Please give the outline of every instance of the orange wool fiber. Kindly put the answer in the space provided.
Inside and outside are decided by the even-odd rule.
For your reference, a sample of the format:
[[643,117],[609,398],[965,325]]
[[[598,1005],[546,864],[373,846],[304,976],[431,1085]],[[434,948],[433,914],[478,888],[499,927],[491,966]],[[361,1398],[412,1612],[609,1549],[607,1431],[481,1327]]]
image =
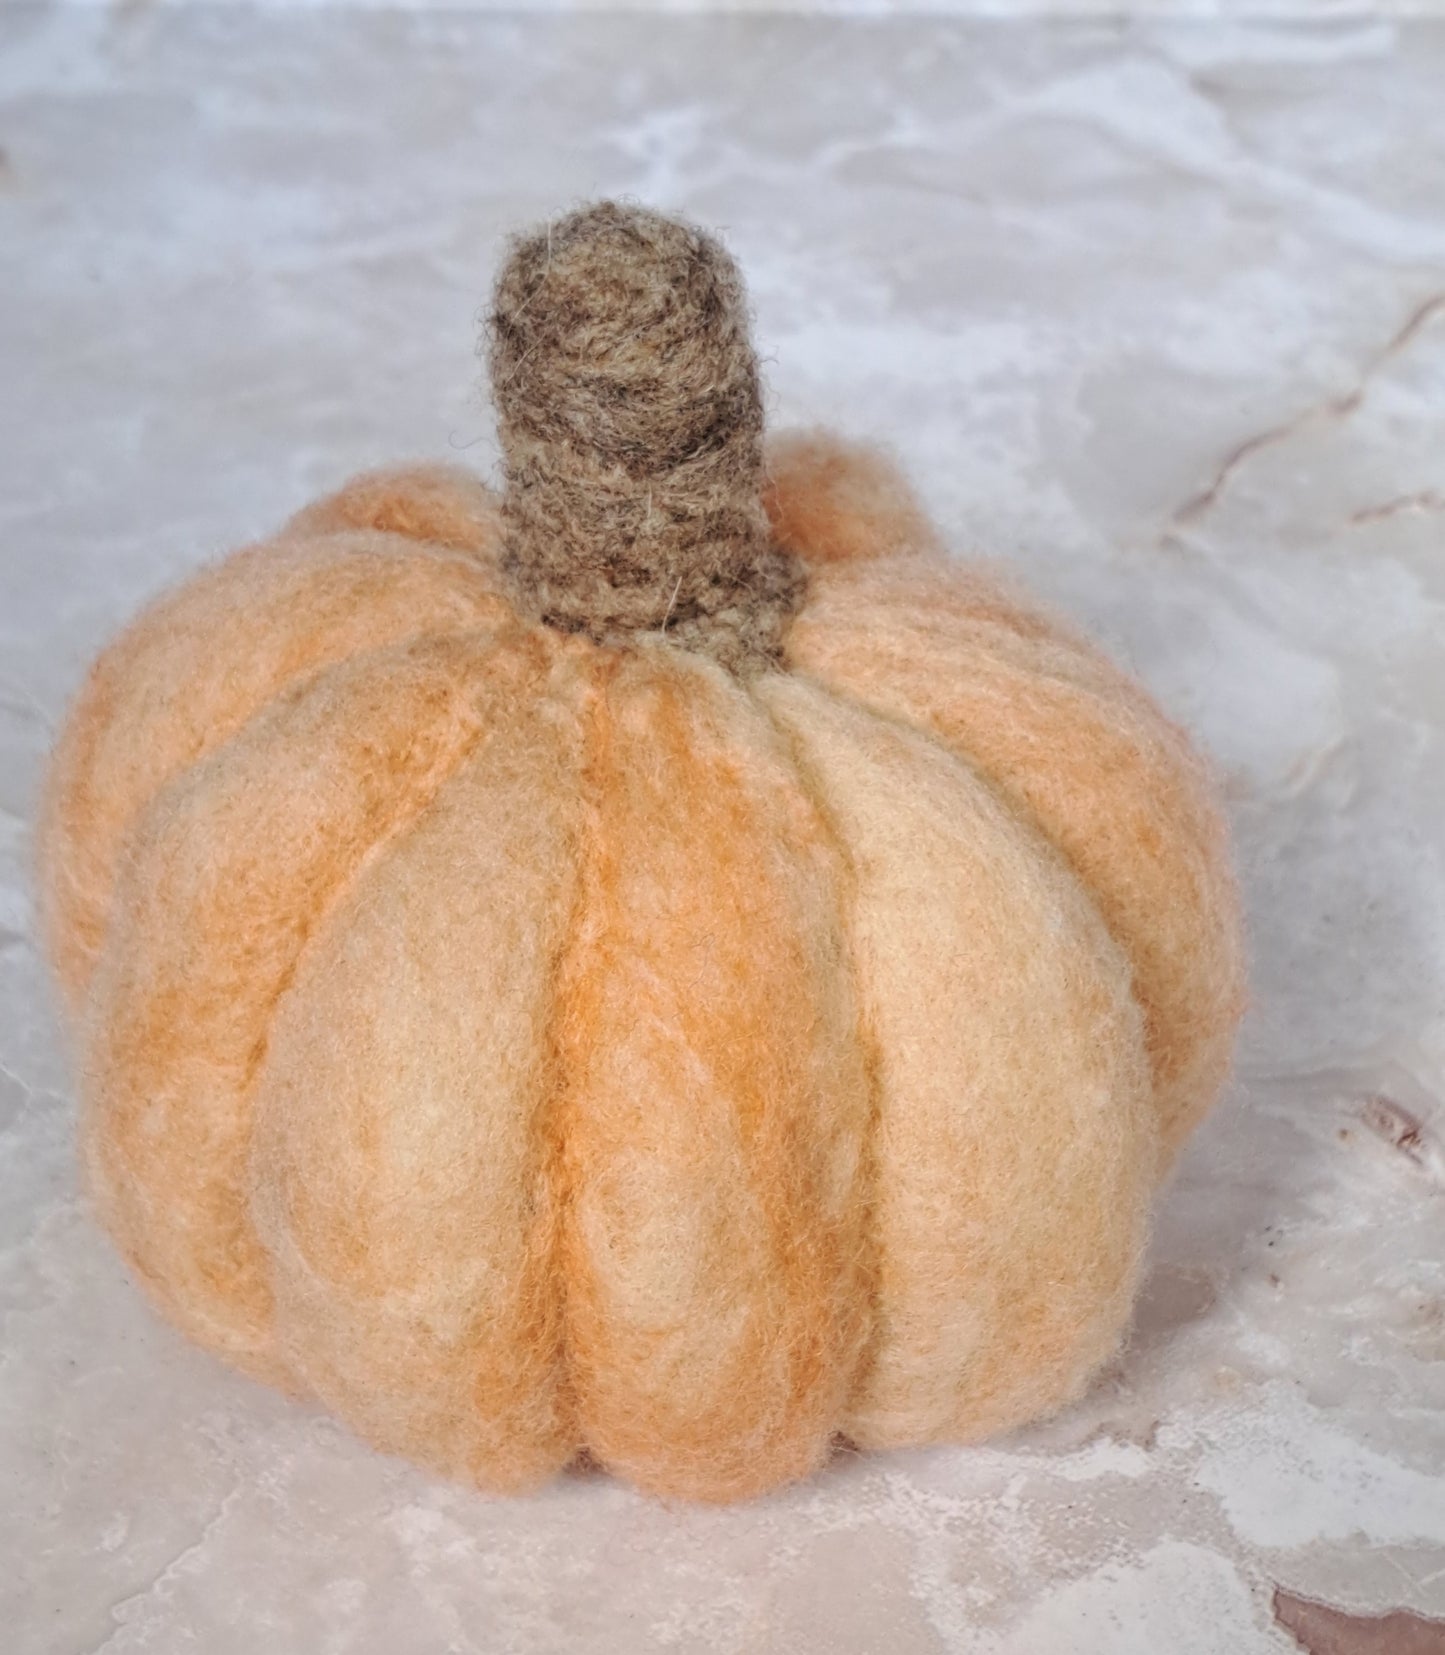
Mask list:
[[[842,1436],[864,1449],[977,1440],[1065,1406],[1117,1350],[1130,1316],[1153,1198],[1181,1144],[1222,1089],[1244,993],[1240,925],[1225,832],[1208,774],[1183,733],[1088,643],[947,552],[894,464],[818,432],[781,439],[754,465],[741,284],[711,237],[611,205],[566,220],[566,307],[527,323],[594,379],[576,407],[606,410],[607,339],[626,339],[628,385],[658,385],[647,428],[684,403],[689,430],[707,430],[707,350],[719,340],[726,459],[695,471],[683,446],[647,464],[679,501],[677,540],[649,521],[659,580],[589,623],[586,594],[615,566],[606,538],[636,503],[615,444],[570,477],[554,424],[531,426],[509,487],[544,465],[549,513],[576,488],[605,485],[611,506],[567,518],[584,567],[577,589],[537,537],[545,512],[513,511],[465,472],[438,467],[367,474],[152,605],[97,661],[77,696],[51,762],[38,837],[44,933],[80,1051],[83,1162],[96,1211],[158,1308],[199,1343],[254,1376],[323,1402],[370,1442],[490,1491],[529,1489],[583,1454],[656,1494],[731,1501],[810,1474]],[[660,286],[652,248],[683,262],[707,327],[693,327]],[[734,536],[715,570],[689,564],[712,510]],[[550,303],[535,240],[525,242],[528,305]],[[676,338],[689,340],[686,386],[664,384]],[[676,628],[667,596],[687,566],[689,606]],[[529,388],[561,384],[559,365],[535,364]],[[741,532],[756,511],[769,526],[765,550]],[[510,523],[525,525],[526,555],[508,556]]]

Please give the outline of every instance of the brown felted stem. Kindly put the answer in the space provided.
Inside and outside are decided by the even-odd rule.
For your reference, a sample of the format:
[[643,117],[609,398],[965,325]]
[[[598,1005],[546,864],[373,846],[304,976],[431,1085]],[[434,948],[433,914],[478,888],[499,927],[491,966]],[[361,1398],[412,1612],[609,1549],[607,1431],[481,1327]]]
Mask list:
[[614,644],[651,632],[747,673],[777,662],[786,623],[801,601],[805,581],[798,558],[773,542],[762,504],[762,414],[756,357],[749,338],[743,286],[734,261],[714,239],[689,224],[606,201],[571,214],[516,242],[497,282],[491,325],[491,370],[506,472],[503,566],[525,604],[550,625]]

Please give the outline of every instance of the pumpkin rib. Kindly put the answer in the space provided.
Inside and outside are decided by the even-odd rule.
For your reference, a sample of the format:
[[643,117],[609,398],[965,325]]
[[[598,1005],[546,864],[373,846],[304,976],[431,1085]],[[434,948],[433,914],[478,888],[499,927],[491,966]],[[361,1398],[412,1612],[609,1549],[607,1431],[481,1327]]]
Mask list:
[[384,468],[355,475],[336,492],[308,504],[289,520],[281,533],[288,538],[327,535],[358,529],[381,530],[433,548],[494,560],[501,540],[500,501],[480,480],[459,466],[434,464]]
[[156,600],[94,663],[70,710],[47,775],[37,836],[42,923],[51,957],[72,1009],[78,1008],[104,938],[125,838],[145,807],[177,774],[232,738],[282,694],[339,661],[414,637],[505,624],[510,614],[485,563],[474,557],[419,545],[395,535],[361,531],[308,540],[281,538],[248,548]]
[[581,914],[563,966],[557,1037],[566,1090],[558,1120],[563,1151],[567,1353],[583,1439],[596,1458],[653,1492],[703,1499],[733,1499],[808,1473],[826,1456],[864,1336],[858,1185],[868,1109],[867,1082],[855,1043],[851,979],[837,911],[837,855],[769,725],[744,692],[710,664],[658,647],[595,660],[584,666],[578,695],[587,723]]
[[1192,751],[1187,732],[1165,714],[1143,686],[1072,623],[1011,587],[1006,570],[954,561],[908,556],[862,568],[821,569],[810,583],[805,632],[825,625],[842,633],[890,634],[899,627],[948,643],[965,643],[1003,658],[1018,673],[1031,673],[1121,704],[1145,716],[1172,745],[1187,751],[1194,771],[1207,773],[1209,766]]
[[1072,1401],[1117,1344],[1132,1301],[1158,1159],[1141,1014],[1132,997],[1129,966],[1076,876],[1037,830],[1009,809],[967,762],[929,738],[795,677],[762,682],[757,691],[797,748],[797,761],[849,851],[858,883],[851,940],[866,1020],[875,1033],[880,1063],[872,1242],[878,1260],[874,1335],[844,1429],[865,1448],[976,1439]]
[[[881,600],[877,585],[859,575],[848,590],[840,580],[821,592],[819,611],[804,610],[788,639],[794,669],[848,699],[925,732],[969,760],[1063,852],[1134,964],[1136,989],[1148,1023],[1161,1125],[1170,1154],[1180,1145],[1225,1080],[1243,996],[1237,896],[1228,863],[1223,823],[1210,800],[1206,773],[1183,737],[1126,677],[1071,639],[1014,632],[1007,624],[919,617]],[[933,572],[927,590],[948,589],[948,575]]]
[[903,473],[889,457],[874,448],[845,441],[825,430],[794,430],[773,439],[766,445],[763,502],[775,540],[814,567],[920,554],[938,557],[944,551],[936,529],[923,511]]
[[1182,730],[1165,716],[1143,688],[1070,623],[1011,590],[1005,576],[967,564],[909,556],[863,568],[820,569],[811,582],[803,637],[824,626],[843,635],[878,636],[880,616],[884,639],[902,630],[955,647],[965,644],[1004,659],[1011,668],[1095,694],[1146,714],[1181,742],[1187,740]]
[[555,1271],[556,1192],[550,1146],[557,1073],[545,1047],[558,964],[576,900],[578,728],[571,712],[539,688],[523,697],[502,684],[482,712],[490,733],[384,856],[362,874],[300,963],[293,988],[279,1007],[256,1102],[252,1213],[271,1260],[279,1341],[289,1363],[326,1405],[375,1445],[500,1492],[534,1485],[561,1468],[578,1446],[563,1379],[561,1290]]
[[252,1098],[271,1018],[307,943],[322,928],[351,877],[412,824],[487,731],[475,708],[475,687],[495,677],[520,689],[541,672],[540,645],[520,634],[509,640],[486,634],[423,640],[341,662],[293,692],[162,792],[138,827],[92,996],[84,1037],[86,1082],[83,1151],[96,1206],[120,1249],[153,1296],[184,1331],[248,1371],[285,1384],[290,1376],[273,1348],[268,1273],[245,1208]]

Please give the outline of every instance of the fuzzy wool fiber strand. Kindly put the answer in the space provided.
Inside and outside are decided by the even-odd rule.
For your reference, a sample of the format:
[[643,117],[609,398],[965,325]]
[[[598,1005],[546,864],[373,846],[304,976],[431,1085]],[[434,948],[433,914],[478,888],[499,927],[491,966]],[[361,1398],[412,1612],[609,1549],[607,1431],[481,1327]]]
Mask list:
[[802,599],[802,563],[773,540],[763,506],[762,407],[741,276],[721,244],[689,224],[609,201],[572,214],[516,241],[498,279],[490,328],[491,370],[506,472],[503,566],[527,607],[548,624],[607,643],[655,632],[744,673],[778,661],[785,626]]

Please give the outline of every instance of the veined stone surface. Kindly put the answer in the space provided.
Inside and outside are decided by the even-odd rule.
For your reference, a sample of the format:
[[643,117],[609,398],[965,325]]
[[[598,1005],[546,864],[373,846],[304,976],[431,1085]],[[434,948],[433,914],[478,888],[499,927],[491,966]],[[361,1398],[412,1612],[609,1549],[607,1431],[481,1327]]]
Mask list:
[[[1297,1647],[1272,1612],[1274,1588],[1360,1614],[1445,1615],[1445,218],[1445,23],[875,19],[166,10],[131,2],[110,10],[0,11],[0,1558],[0,1643],[25,1655],[706,1652],[710,1655],[1264,1655]],[[1233,1092],[1190,1150],[1162,1209],[1133,1345],[1083,1404],[1045,1426],[983,1449],[842,1458],[814,1482],[740,1509],[668,1508],[596,1476],[572,1476],[525,1502],[490,1501],[370,1452],[328,1419],[233,1377],[154,1319],[80,1204],[75,1180],[73,1082],[33,936],[27,832],[42,756],[87,659],[147,596],[363,467],[390,459],[495,457],[471,342],[504,232],[599,193],[627,194],[723,228],[750,277],[775,424],[825,421],[893,445],[960,549],[995,555],[1102,637],[1209,747],[1226,777],[1253,937],[1254,995]]]

